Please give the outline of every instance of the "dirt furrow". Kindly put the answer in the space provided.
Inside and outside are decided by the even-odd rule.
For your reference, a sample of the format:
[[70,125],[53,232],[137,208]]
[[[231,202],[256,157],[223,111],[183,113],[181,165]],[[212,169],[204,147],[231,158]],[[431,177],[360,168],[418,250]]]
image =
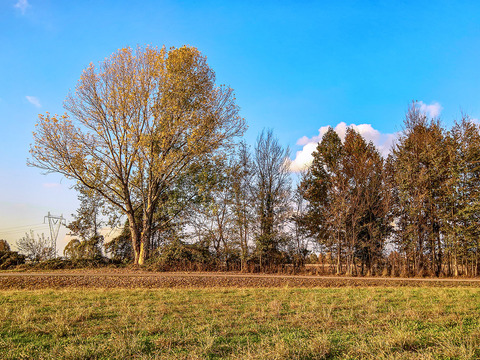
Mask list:
[[425,279],[373,278],[302,276],[239,274],[193,273],[144,273],[123,271],[125,272],[107,273],[98,272],[84,273],[79,272],[63,273],[0,273],[0,289],[33,289],[56,288],[182,288],[229,287],[238,288],[263,287],[267,288],[276,287],[333,287],[406,286],[419,286],[450,287],[457,286],[480,287],[480,281],[475,279]]

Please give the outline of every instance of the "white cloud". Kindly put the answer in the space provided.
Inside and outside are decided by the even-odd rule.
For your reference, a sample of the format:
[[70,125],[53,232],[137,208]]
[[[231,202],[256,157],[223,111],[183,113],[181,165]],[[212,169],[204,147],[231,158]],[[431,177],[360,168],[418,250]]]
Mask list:
[[434,118],[438,117],[443,109],[443,107],[438,102],[434,102],[430,104],[426,104],[422,101],[418,101],[417,104],[419,110],[430,117]]
[[26,96],[26,98],[30,103],[39,108],[40,106],[41,108],[41,104],[38,98],[33,96]]
[[28,0],[18,0],[14,7],[19,9],[21,11],[22,15],[24,15],[28,7],[30,7],[30,3],[29,5]]
[[[396,137],[396,134],[383,134],[374,128],[369,124],[352,124],[348,125],[344,122],[341,122],[334,127],[334,129],[343,142],[348,127],[351,127],[364,137],[367,142],[372,141],[382,155],[387,156]],[[303,149],[297,152],[295,158],[292,162],[290,167],[291,171],[297,172],[309,167],[313,159],[312,153],[316,150],[317,145],[321,140],[323,136],[328,130],[329,126],[324,126],[319,129],[319,134],[310,138],[304,136],[297,141],[297,145],[302,145]]]

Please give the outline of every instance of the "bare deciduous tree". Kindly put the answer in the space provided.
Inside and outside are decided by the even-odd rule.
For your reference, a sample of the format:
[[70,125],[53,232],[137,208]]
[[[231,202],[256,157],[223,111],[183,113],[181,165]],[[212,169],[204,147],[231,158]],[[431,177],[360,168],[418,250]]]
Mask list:
[[34,230],[31,230],[29,235],[28,233],[24,234],[26,235],[16,242],[16,246],[19,252],[24,254],[29,260],[34,261],[41,261],[51,259],[55,257],[55,249],[49,238],[46,238],[43,233],[41,235],[37,234],[37,238],[35,238]]
[[249,254],[249,241],[251,237],[254,214],[254,207],[252,204],[252,183],[254,175],[254,170],[249,149],[243,141],[240,146],[236,161],[236,175],[233,180],[233,185],[232,189],[233,193],[233,214],[237,237],[240,246],[241,254],[241,270],[246,272],[247,266],[247,261]]
[[281,239],[280,230],[284,220],[286,220],[291,187],[291,182],[289,174],[289,148],[284,149],[274,136],[272,129],[261,133],[257,140],[254,150],[254,161],[255,176],[253,194],[256,204],[258,220],[257,245],[257,250],[262,267],[262,258],[266,257],[267,261],[272,260],[272,258],[278,250],[278,246]]

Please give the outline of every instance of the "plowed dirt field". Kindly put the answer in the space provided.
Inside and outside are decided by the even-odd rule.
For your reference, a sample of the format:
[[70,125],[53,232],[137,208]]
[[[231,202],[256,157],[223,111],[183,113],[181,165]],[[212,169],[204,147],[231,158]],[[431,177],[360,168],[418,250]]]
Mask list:
[[49,272],[0,272],[0,290],[13,289],[83,288],[203,288],[222,287],[245,288],[269,288],[290,287],[301,288],[324,287],[366,287],[379,286],[398,287],[407,286],[430,287],[456,287],[460,286],[473,287],[480,287],[480,279],[443,279],[421,278],[342,277],[334,276],[309,276],[224,273],[162,273],[125,270],[108,270],[66,271],[65,270]]

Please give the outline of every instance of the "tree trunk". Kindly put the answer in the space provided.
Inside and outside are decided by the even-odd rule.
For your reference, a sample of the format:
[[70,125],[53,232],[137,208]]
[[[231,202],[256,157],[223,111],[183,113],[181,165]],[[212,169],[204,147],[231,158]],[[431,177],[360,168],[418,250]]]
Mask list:
[[456,249],[455,248],[454,259],[454,276],[457,277],[459,276],[458,265],[458,257]]
[[337,259],[336,274],[339,275],[341,274],[341,246],[339,242],[338,246],[337,255]]
[[241,272],[246,272],[247,270],[247,261],[246,263],[247,257],[247,252],[243,243],[243,240],[241,240]]
[[475,275],[473,276],[477,276],[478,274],[478,244],[477,247],[475,250]]
[[350,254],[347,255],[346,271],[346,275],[349,276],[351,275],[351,267],[350,258]]
[[451,254],[450,250],[448,250],[447,261],[447,268],[448,276],[451,276],[452,274],[452,263]]
[[424,249],[423,238],[423,234],[420,229],[418,234],[419,238],[419,244],[418,242],[419,247],[418,252],[418,262],[416,270],[415,268],[416,274],[416,275],[421,274],[423,275],[424,269]]
[[[134,265],[143,265],[147,257],[148,253],[151,231],[151,215],[153,214],[144,213],[142,221],[141,228],[135,219],[134,212],[132,208],[127,213],[132,241],[132,246],[134,254]],[[146,210],[151,212],[151,208]]]
[[129,222],[130,234],[131,232],[132,247],[134,254],[134,264],[137,265],[139,264],[140,248],[141,239],[140,232],[134,218],[133,210],[127,213],[127,217]]
[[147,246],[144,240],[143,236],[142,236],[140,244],[140,249],[137,262],[136,264],[140,265],[144,265],[146,257],[147,247]]

